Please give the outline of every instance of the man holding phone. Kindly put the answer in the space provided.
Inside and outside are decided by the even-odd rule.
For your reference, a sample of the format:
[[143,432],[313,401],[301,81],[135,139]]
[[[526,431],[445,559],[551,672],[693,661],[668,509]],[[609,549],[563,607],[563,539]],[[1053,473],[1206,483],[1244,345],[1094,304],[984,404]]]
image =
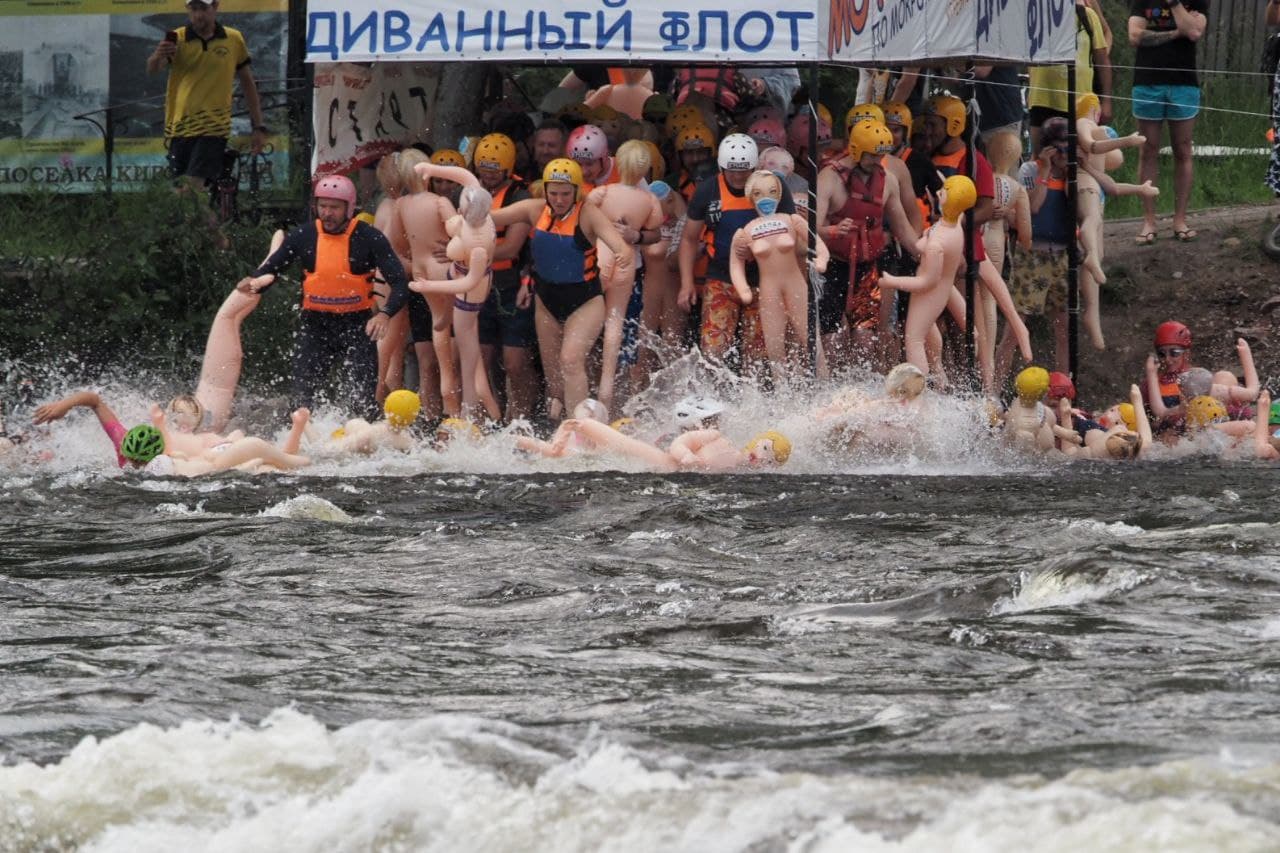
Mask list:
[[147,60],[147,73],[153,74],[168,66],[169,73],[165,109],[165,134],[169,163],[175,178],[183,178],[194,189],[201,191],[221,173],[224,152],[231,129],[232,91],[233,81],[238,78],[253,124],[252,149],[255,154],[261,151],[267,134],[255,81],[250,68],[250,57],[241,32],[217,23],[218,1],[186,0],[189,24],[168,32]]

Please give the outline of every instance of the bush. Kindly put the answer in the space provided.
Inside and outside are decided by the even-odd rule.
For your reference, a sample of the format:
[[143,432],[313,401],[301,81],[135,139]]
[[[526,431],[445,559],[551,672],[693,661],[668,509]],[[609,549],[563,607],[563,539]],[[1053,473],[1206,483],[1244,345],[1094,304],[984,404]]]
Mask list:
[[[209,210],[201,199],[176,193],[163,181],[140,192],[113,196],[39,193],[8,197],[0,212],[0,271],[6,293],[27,294],[28,298],[0,300],[0,353],[9,359],[44,364],[79,362],[88,378],[108,366],[129,360],[140,367],[182,372],[178,380],[194,382],[210,323],[230,288],[262,260],[272,230],[269,226],[232,224],[224,227],[232,248],[221,251],[211,230]],[[285,370],[295,322],[286,315],[297,311],[289,283],[281,282],[242,330],[254,375],[281,375]]]

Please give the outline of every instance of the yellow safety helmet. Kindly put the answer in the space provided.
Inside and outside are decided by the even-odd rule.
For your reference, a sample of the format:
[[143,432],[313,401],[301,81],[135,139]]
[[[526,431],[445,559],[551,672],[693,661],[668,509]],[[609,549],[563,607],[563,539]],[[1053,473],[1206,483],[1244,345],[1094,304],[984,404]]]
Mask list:
[[481,138],[474,149],[473,162],[477,168],[494,169],[509,173],[514,169],[516,158],[516,151],[514,142],[507,135],[499,133],[491,133]]
[[859,121],[851,128],[847,148],[848,153],[856,165],[864,154],[875,154],[880,155],[892,152],[893,148],[893,139],[892,134],[882,122],[870,119],[864,119]]
[[[945,180],[943,184],[943,190],[946,194],[946,198],[942,205],[943,218],[951,222],[956,221],[962,213],[975,205],[977,200],[976,188],[972,180],[966,176],[960,175],[953,175]],[[1046,390],[1048,381],[1046,373]]]
[[885,124],[885,115],[883,111],[878,105],[871,103],[856,104],[848,110],[845,117],[845,124],[846,134],[851,133],[854,127],[862,120],[872,120]]
[[390,426],[396,429],[404,429],[413,423],[421,409],[421,403],[419,395],[415,392],[405,389],[400,389],[389,393],[384,402],[384,413]]
[[1203,428],[1213,423],[1226,420],[1228,416],[1225,406],[1215,398],[1203,395],[1192,398],[1187,404],[1186,411],[1186,420],[1189,425],[1196,428]]
[[544,169],[542,177],[543,184],[554,183],[568,183],[574,185],[578,189],[582,188],[584,179],[581,167],[576,161],[562,157],[551,160]]
[[466,161],[461,153],[453,149],[440,149],[430,156],[430,162],[435,165],[439,165],[452,166],[466,168]]
[[964,132],[966,125],[966,110],[964,102],[957,98],[949,96],[936,96],[926,101],[924,114],[938,116],[944,119],[946,123],[946,134],[951,137],[958,137]]
[[781,465],[787,461],[792,451],[792,444],[783,434],[773,430],[768,430],[757,435],[749,442],[746,448],[747,452],[751,452],[765,441],[771,441],[775,463]]
[[703,124],[687,126],[676,135],[675,148],[677,152],[706,148],[715,149],[715,141],[713,132]]
[[1030,366],[1022,370],[1015,379],[1015,390],[1021,402],[1027,405],[1042,400],[1047,393],[1050,381],[1048,372],[1045,368],[1037,366]]
[[642,140],[642,144],[644,144],[650,155],[650,172],[648,180],[652,183],[663,179],[666,174],[666,168],[665,159],[656,143],[648,140]]
[[910,131],[913,118],[910,108],[905,103],[896,101],[889,101],[881,105],[886,125],[899,125]]
[[600,104],[590,110],[590,118],[594,121],[604,121],[609,122],[618,121],[621,116],[618,110],[607,104]]
[[697,107],[690,104],[682,104],[675,107],[667,116],[665,122],[665,129],[669,136],[675,135],[681,127],[691,124],[705,124],[705,120],[701,112]]

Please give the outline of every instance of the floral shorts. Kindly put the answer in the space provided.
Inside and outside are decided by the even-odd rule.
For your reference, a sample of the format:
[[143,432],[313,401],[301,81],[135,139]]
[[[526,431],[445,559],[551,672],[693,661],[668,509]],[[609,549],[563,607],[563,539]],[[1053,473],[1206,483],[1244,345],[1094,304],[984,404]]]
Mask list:
[[1054,315],[1066,308],[1066,284],[1068,257],[1065,249],[1058,251],[1033,250],[1018,253],[1013,269],[1009,290],[1018,312],[1027,316]]
[[704,353],[719,356],[726,354],[736,343],[739,321],[741,325],[742,339],[746,352],[755,356],[763,352],[763,334],[759,319],[758,299],[745,307],[737,300],[732,283],[708,277],[705,282],[702,298],[701,346]]

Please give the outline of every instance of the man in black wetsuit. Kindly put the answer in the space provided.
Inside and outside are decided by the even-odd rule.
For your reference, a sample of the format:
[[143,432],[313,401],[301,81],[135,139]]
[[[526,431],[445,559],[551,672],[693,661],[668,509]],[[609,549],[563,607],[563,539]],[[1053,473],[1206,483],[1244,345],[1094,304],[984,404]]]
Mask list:
[[[293,405],[311,407],[318,389],[336,365],[340,366],[340,385],[347,385],[340,398],[353,412],[373,420],[381,413],[376,398],[377,368],[376,342],[385,334],[389,319],[404,307],[408,296],[406,273],[384,234],[372,226],[353,218],[356,206],[356,189],[346,177],[335,176],[322,179],[314,189],[316,220],[290,232],[280,247],[259,266],[253,275],[240,280],[236,288],[245,293],[259,293],[271,286],[279,272],[298,261],[303,268],[301,324],[294,358]],[[375,312],[372,281],[376,269],[392,288],[383,307]]]

